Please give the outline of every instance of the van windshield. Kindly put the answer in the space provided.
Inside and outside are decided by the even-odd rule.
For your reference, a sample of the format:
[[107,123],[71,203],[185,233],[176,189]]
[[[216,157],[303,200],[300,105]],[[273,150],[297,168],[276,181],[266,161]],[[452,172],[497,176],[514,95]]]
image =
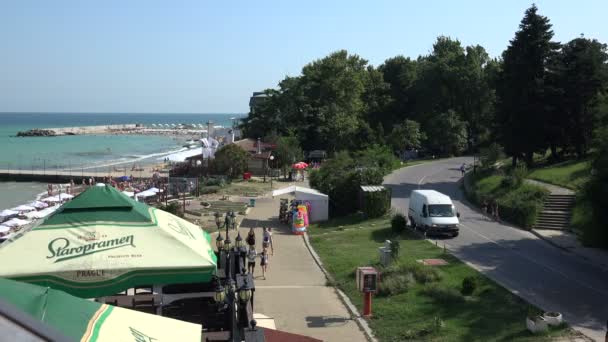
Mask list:
[[455,215],[453,205],[447,204],[443,204],[445,205],[430,205],[428,206],[429,216],[432,217],[454,217]]

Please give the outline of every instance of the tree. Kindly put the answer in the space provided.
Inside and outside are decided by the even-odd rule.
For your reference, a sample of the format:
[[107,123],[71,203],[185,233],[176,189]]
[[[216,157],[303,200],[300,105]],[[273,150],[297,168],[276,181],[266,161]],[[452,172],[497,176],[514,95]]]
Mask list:
[[392,58],[387,59],[378,69],[383,75],[383,79],[388,85],[388,92],[390,99],[384,112],[377,116],[375,120],[379,121],[387,129],[391,127],[394,123],[403,121],[408,115],[412,111],[414,99],[413,87],[417,77],[417,61],[401,56],[397,56]]
[[466,144],[466,124],[461,120],[459,115],[451,109],[448,112],[442,113],[432,118],[427,125],[425,130],[428,132],[428,146],[432,151],[441,155],[457,155],[464,151]]
[[582,159],[591,142],[593,128],[598,124],[598,116],[594,104],[597,100],[600,92],[605,91],[608,83],[608,57],[606,44],[602,44],[595,40],[586,39],[581,37],[573,40],[564,45],[559,56],[559,64],[558,76],[560,80],[559,85],[562,90],[558,99],[558,108],[565,113],[564,121],[560,122],[560,127],[567,127],[565,135],[570,144],[574,146],[577,156]]
[[248,161],[250,157],[249,153],[236,144],[228,144],[219,149],[215,154],[215,157],[213,161],[213,166],[215,171],[226,175],[233,179],[241,176],[243,172],[247,170],[248,165]]
[[279,166],[282,170],[285,176],[293,163],[301,159],[303,155],[303,153],[298,140],[295,136],[284,136],[278,138],[277,143],[277,147],[275,151],[275,165]]
[[527,163],[531,164],[533,160],[533,153],[546,147],[545,142],[544,126],[550,111],[545,102],[546,80],[550,60],[557,52],[559,44],[551,41],[553,33],[549,19],[536,13],[539,9],[534,5],[527,10],[513,39],[508,47],[503,53],[503,67],[497,89],[498,97],[500,138],[507,153],[512,156],[514,166],[519,156],[523,155]]
[[424,133],[421,130],[419,122],[407,119],[404,122],[398,125],[394,126],[390,136],[390,141],[392,146],[395,151],[404,151],[410,149],[417,149],[421,148],[423,140],[426,138]]
[[591,218],[583,229],[583,240],[590,245],[608,247],[608,220],[606,217],[605,212],[608,207],[608,127],[603,127],[597,131],[594,145],[595,149],[592,159],[592,175],[585,189],[585,194],[592,210],[589,214]]

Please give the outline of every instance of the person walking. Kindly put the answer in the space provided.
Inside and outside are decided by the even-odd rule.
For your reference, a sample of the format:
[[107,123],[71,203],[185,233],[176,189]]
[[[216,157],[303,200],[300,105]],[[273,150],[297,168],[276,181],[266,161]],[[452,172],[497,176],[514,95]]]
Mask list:
[[465,174],[466,169],[466,165],[467,164],[463,163],[460,168],[461,174],[463,177]]
[[254,247],[255,249],[255,234],[254,229],[255,228],[251,227],[246,239],[247,244],[251,247]]
[[260,262],[263,274],[263,280],[266,280],[265,274],[267,273],[267,268],[269,263],[269,259],[268,252],[267,248],[264,248],[260,256],[261,260],[261,262]]
[[255,250],[255,246],[254,245],[250,245],[247,255],[248,264],[247,265],[248,273],[254,274],[255,265],[257,254]]
[[272,234],[270,230],[270,228],[264,227],[263,230],[263,238],[262,247],[265,249],[271,248],[272,253],[273,255],[272,240]]
[[498,222],[499,221],[498,204],[498,203],[495,199],[493,202],[493,209],[492,207],[493,216],[494,220]]

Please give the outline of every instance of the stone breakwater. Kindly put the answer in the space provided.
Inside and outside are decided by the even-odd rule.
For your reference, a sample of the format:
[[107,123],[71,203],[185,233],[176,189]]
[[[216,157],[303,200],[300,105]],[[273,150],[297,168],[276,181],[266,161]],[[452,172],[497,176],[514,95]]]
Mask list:
[[107,125],[91,126],[69,127],[54,128],[34,129],[18,132],[16,136],[19,137],[44,137],[55,136],[74,135],[97,134],[127,133],[132,133],[143,129],[143,126],[136,124],[123,124],[119,125]]

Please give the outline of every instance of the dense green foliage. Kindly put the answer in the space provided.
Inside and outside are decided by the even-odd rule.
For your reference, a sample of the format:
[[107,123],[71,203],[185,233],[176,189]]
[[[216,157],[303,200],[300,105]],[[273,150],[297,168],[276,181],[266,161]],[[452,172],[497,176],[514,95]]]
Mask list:
[[300,75],[280,80],[277,89],[267,89],[268,98],[255,108],[243,122],[244,133],[252,138],[293,134],[304,150],[322,149],[330,152],[365,149],[374,144],[387,144],[393,153],[416,149],[434,155],[455,155],[466,151],[477,152],[493,143],[499,143],[514,162],[521,158],[531,167],[534,153],[550,149],[554,160],[560,160],[571,155],[583,156],[592,148],[593,128],[608,122],[608,57],[605,44],[581,36],[562,45],[553,41],[552,26],[548,18],[539,14],[534,4],[525,13],[518,30],[500,58],[491,59],[483,47],[476,45],[464,46],[458,40],[443,36],[437,38],[429,54],[415,58],[399,56],[389,58],[377,67],[368,64],[365,59],[341,50],[305,65]]
[[[437,37],[428,54],[413,58],[402,56],[389,57],[379,66],[368,65],[368,61],[343,49],[305,65],[299,75],[283,79],[275,89],[268,89],[266,101],[252,109],[242,125],[245,135],[253,138],[291,135],[304,150],[327,150],[332,158],[336,152],[377,149],[408,158],[417,151],[426,156],[446,156],[481,152],[483,166],[486,170],[501,160],[503,153],[510,157],[514,167],[522,160],[532,172],[531,177],[543,179],[542,171],[535,172],[535,155],[544,155],[550,150],[549,163],[559,163],[569,159],[585,160],[590,152],[601,149],[598,128],[608,127],[608,58],[607,45],[582,35],[564,43],[555,42],[551,23],[533,4],[524,14],[517,31],[500,57],[492,59],[481,45],[463,46],[459,40],[444,36]],[[519,185],[521,178],[516,175],[505,179],[501,192],[509,186],[518,196],[500,198],[501,204],[506,206],[502,216],[513,217],[516,223],[528,226],[536,211],[536,195]],[[333,207],[353,207],[355,195],[353,188],[358,182],[353,172],[336,168],[338,175],[329,175],[332,171],[322,171],[315,177],[315,184],[340,196],[353,196],[353,201],[344,204],[332,203]],[[602,196],[601,169],[595,168],[598,173],[584,196]],[[561,184],[570,182],[559,175],[546,173],[549,180]],[[577,177],[573,187],[582,188],[586,177]],[[376,168],[387,169],[386,163],[380,161]],[[334,186],[326,179],[336,179]],[[582,222],[580,226],[593,226]]]
[[362,194],[363,198],[363,206],[362,210],[368,218],[375,218],[380,217],[386,214],[390,209],[391,204],[391,200],[390,191],[386,189],[382,191],[368,192]]
[[608,128],[604,128],[597,134],[596,143],[597,148],[594,153],[592,161],[592,170],[590,179],[582,196],[583,201],[588,210],[583,213],[586,217],[581,227],[583,235],[583,242],[587,245],[601,247],[608,247],[608,220],[606,217],[606,208],[608,208]]
[[275,151],[275,160],[270,163],[272,163],[271,168],[280,168],[282,171],[284,176],[286,176],[288,171],[293,163],[300,161],[303,157],[303,153],[298,140],[295,136],[290,135],[290,136],[279,137],[277,141],[277,147]]
[[[368,323],[379,341],[528,341],[557,340],[567,334],[562,327],[544,336],[533,335],[526,330],[524,321],[529,305],[519,298],[437,247],[407,231],[396,237],[388,218],[360,221],[353,218],[342,218],[314,226],[309,231],[310,241],[322,260],[324,266],[333,276],[336,284],[350,299],[360,311],[364,305],[361,294],[356,288],[354,273],[355,267],[374,265],[382,271],[379,287],[381,293],[373,298],[373,317]],[[384,269],[378,265],[378,249],[387,239],[400,241],[401,253],[394,263]],[[476,286],[469,299],[461,294],[462,284],[465,278],[475,278]],[[416,260],[439,257],[448,261],[448,265],[437,267],[424,266]]]
[[[368,149],[355,153],[354,157],[346,151],[336,153],[335,157],[327,161],[317,170],[312,170],[309,176],[310,186],[328,195],[330,199],[330,211],[332,216],[348,214],[357,211],[359,207],[358,199],[361,185],[380,185],[383,181],[383,177],[393,169],[394,165],[399,163],[394,156],[381,147],[373,146]],[[370,207],[372,216],[384,214],[390,207],[390,199],[386,198]]]
[[480,206],[485,203],[489,203],[494,200],[498,203],[500,219],[528,228],[532,226],[536,220],[536,218],[542,209],[543,202],[549,192],[541,187],[525,183],[521,183],[517,186],[518,181],[511,179],[512,176],[491,175],[490,173],[468,174],[470,186],[465,187],[466,193],[470,200]]
[[212,165],[215,171],[221,174],[223,174],[233,179],[241,176],[243,172],[247,170],[249,154],[239,146],[235,144],[228,144],[218,150],[215,155]]

